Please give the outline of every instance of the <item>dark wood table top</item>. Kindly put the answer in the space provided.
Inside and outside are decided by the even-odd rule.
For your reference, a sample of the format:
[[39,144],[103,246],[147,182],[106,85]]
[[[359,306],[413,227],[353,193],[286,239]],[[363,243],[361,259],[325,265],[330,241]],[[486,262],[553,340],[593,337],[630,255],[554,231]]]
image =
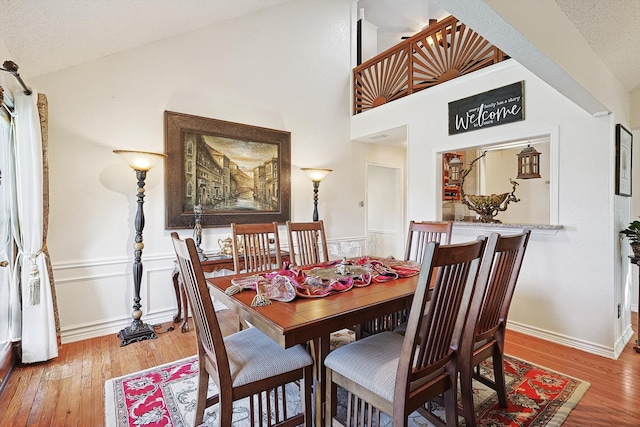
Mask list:
[[327,335],[334,331],[353,326],[380,316],[410,307],[418,279],[418,275],[407,278],[403,278],[381,283],[372,283],[365,287],[355,287],[348,291],[318,298],[297,298],[290,302],[273,301],[271,305],[260,307],[252,307],[251,302],[256,292],[249,289],[229,297],[224,291],[231,285],[232,275],[206,279],[212,288],[212,296],[259,329],[285,348]]

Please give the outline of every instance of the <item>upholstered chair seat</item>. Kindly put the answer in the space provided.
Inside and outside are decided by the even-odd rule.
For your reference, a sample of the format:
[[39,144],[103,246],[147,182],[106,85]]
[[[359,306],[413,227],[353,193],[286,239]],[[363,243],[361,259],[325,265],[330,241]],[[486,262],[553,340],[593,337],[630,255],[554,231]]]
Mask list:
[[228,336],[224,340],[228,358],[233,386],[236,387],[259,381],[294,370],[301,369],[313,363],[311,356],[303,346],[299,345],[285,350],[274,341],[256,328],[248,328]]

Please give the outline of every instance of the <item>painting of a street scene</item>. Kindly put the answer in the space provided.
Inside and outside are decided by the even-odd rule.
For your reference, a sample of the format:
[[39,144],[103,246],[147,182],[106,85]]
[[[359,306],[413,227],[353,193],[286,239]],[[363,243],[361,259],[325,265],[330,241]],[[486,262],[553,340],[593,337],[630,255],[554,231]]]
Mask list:
[[200,204],[205,213],[224,212],[245,212],[249,211],[270,212],[278,211],[280,207],[279,150],[278,144],[242,140],[196,133],[184,132],[184,165],[183,170],[184,200],[183,211],[193,211],[194,206]]
[[290,219],[291,169],[291,133],[287,131],[262,127],[169,111],[165,111],[165,154],[167,154],[165,176],[166,229],[183,229],[195,227],[197,211],[199,227],[228,227],[232,223],[264,223],[273,222],[284,223]]

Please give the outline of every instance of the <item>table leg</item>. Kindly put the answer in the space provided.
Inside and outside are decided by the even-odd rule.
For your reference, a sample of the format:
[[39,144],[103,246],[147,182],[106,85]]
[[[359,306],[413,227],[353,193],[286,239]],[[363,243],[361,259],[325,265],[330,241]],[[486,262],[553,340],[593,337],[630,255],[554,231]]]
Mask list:
[[183,287],[180,279],[179,281],[179,285],[182,301],[183,310],[184,314],[182,322],[180,326],[181,333],[185,333],[189,331],[189,325],[188,321],[189,313],[189,305],[188,300],[184,286]]
[[173,323],[181,322],[182,318],[181,314],[182,310],[182,302],[180,292],[180,287],[178,282],[179,278],[179,272],[177,268],[172,272],[172,277],[173,285],[177,303],[177,312],[173,319]]
[[[176,323],[182,321],[180,325],[180,330],[184,333],[189,331],[188,316],[189,316],[188,301],[184,287],[181,280],[179,272],[177,266],[176,267],[173,272],[172,277],[173,284],[177,302],[177,312],[173,319],[173,323]],[[184,313],[184,316],[181,314]]]
[[315,385],[314,389],[315,401],[315,426],[324,426],[324,411],[326,395],[326,369],[324,365],[324,361],[330,350],[330,336],[328,334],[316,339],[311,342],[312,349],[312,353],[314,360],[314,369]]

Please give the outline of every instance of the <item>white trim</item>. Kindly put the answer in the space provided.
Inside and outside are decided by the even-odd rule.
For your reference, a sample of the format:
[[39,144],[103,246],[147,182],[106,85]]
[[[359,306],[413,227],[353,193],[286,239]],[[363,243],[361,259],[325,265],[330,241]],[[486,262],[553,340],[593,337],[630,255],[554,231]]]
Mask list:
[[559,334],[520,323],[509,321],[507,329],[511,330],[548,341],[565,346],[570,347],[593,354],[613,359],[617,358],[619,354],[617,348],[622,347],[628,342],[628,338],[622,345],[618,345],[614,348],[606,347],[588,341],[580,340],[561,334]]
[[[121,330],[130,325],[132,320],[130,316],[126,318],[111,319],[97,323],[76,324],[72,327],[68,327],[61,331],[61,339],[63,344],[114,334],[114,340],[120,339],[116,335]],[[149,314],[143,315],[143,321],[150,325],[155,325],[159,324],[170,323],[167,327],[173,325],[178,334],[179,332],[178,324],[172,324],[172,319],[175,314],[175,308],[168,310],[164,310]],[[167,329],[163,327],[160,331]]]

